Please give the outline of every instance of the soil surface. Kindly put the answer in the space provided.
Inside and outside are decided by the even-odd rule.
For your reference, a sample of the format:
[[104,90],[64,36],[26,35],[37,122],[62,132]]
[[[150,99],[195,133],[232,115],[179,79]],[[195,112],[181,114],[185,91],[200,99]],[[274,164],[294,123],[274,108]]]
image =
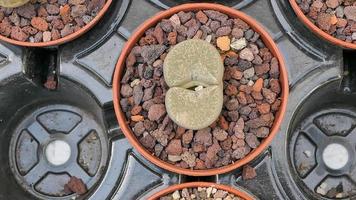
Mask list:
[[18,41],[27,42],[47,42],[59,39],[69,35],[77,31],[92,21],[97,14],[103,7],[105,3],[105,0],[32,0],[28,3],[18,8],[8,8],[0,7],[0,34],[4,36]]
[[[128,56],[126,62],[126,69],[121,81],[121,87],[120,92],[121,96],[120,105],[128,120],[129,125],[141,144],[154,155],[167,162],[182,168],[199,169],[217,168],[231,164],[243,158],[260,145],[261,141],[268,136],[281,102],[280,98],[281,88],[279,78],[279,65],[278,61],[265,46],[258,33],[251,29],[249,25],[239,19],[233,19],[222,13],[210,10],[194,12],[181,12],[161,21],[155,27],[149,28]],[[192,38],[201,39],[209,42],[218,49],[224,62],[225,71],[224,76],[224,105],[220,117],[208,127],[199,131],[187,130],[178,126],[168,117],[165,107],[165,95],[168,89],[163,76],[163,63],[169,49],[178,43]]]
[[214,200],[218,200],[216,199],[225,200],[241,200],[243,199],[239,197],[226,191],[217,189],[213,187],[200,187],[196,188],[186,188],[182,190],[178,190],[173,193],[160,198],[160,200],[170,200],[191,199],[195,199]]
[[297,3],[302,11],[308,18],[312,22],[318,27],[325,32],[329,34],[334,37],[347,42],[356,44],[356,0],[296,0]]

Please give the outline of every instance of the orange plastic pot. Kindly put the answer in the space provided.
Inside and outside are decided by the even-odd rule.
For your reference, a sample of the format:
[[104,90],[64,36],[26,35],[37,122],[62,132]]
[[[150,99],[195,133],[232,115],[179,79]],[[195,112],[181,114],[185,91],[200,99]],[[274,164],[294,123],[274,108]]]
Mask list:
[[330,35],[319,28],[309,20],[305,14],[302,11],[295,0],[289,0],[291,5],[297,16],[304,24],[316,34],[326,40],[331,43],[339,46],[345,48],[352,49],[356,49],[356,44],[350,43],[336,38]]
[[185,188],[189,188],[206,187],[213,187],[217,189],[223,190],[235,195],[245,200],[253,200],[254,198],[245,192],[238,190],[228,186],[214,183],[204,182],[189,182],[191,183],[187,183],[176,185],[174,185],[163,190],[162,190],[159,192],[148,198],[148,200],[156,200],[163,196],[168,195],[178,190],[181,190]]
[[[122,51],[116,66],[113,84],[113,99],[116,116],[120,125],[121,129],[129,141],[144,157],[160,167],[173,172],[193,176],[207,176],[225,173],[231,171],[244,165],[251,161],[264,151],[269,145],[277,133],[285,113],[286,109],[289,90],[288,77],[284,61],[281,54],[273,40],[265,30],[253,19],[247,15],[239,11],[219,4],[203,3],[193,3],[191,4],[184,4],[159,13],[142,24],[131,37],[127,42]],[[183,11],[208,10],[209,9],[219,11],[228,15],[233,18],[239,18],[249,24],[253,29],[259,33],[266,46],[268,47],[274,56],[278,59],[280,66],[280,79],[282,91],[281,96],[281,105],[280,109],[277,113],[274,123],[269,136],[262,141],[259,147],[250,152],[246,157],[234,163],[224,167],[202,170],[183,169],[161,160],[153,155],[141,145],[129,126],[126,118],[120,106],[120,90],[121,86],[120,81],[123,75],[125,68],[125,61],[131,50],[143,35],[146,30],[156,25],[161,20],[169,17],[176,13]]]
[[112,0],[106,0],[106,2],[104,6],[94,18],[94,19],[79,30],[62,38],[55,40],[47,42],[39,42],[35,43],[29,42],[24,42],[11,39],[4,36],[0,35],[0,40],[5,41],[5,42],[20,46],[31,47],[45,47],[61,45],[62,44],[73,40],[79,37],[91,29],[104,15],[109,8],[112,2]]

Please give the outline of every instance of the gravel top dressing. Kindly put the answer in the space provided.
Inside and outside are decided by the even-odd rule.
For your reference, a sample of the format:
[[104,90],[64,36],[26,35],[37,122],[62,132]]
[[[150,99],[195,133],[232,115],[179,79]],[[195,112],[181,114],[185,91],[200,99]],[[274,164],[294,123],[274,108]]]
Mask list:
[[[217,168],[231,164],[243,158],[260,145],[261,141],[268,136],[281,102],[280,96],[281,90],[279,78],[279,62],[265,46],[258,33],[251,29],[249,25],[240,19],[235,19],[217,11],[209,10],[201,10],[193,12],[180,12],[167,19],[163,19],[154,27],[148,29],[128,56],[126,62],[126,71],[121,80],[120,105],[127,118],[129,124],[137,138],[144,147],[154,155],[162,160],[181,168],[192,169],[206,169]],[[168,116],[165,102],[167,91],[171,89],[166,83],[163,71],[165,59],[169,51],[177,44],[192,39],[200,39],[213,45],[219,53],[224,65],[224,73],[222,79],[222,90],[223,106],[220,115],[210,126],[199,130],[186,129],[178,125]],[[208,87],[185,88],[194,95],[210,88]],[[178,105],[182,105],[189,102],[183,102]]]
[[178,190],[173,193],[160,198],[159,200],[171,200],[190,199],[194,200],[194,199],[215,200],[243,200],[243,199],[235,195],[223,190],[217,189],[213,187],[200,187],[196,188],[187,188],[180,190]]
[[28,3],[18,8],[6,8],[0,7],[0,34],[4,36],[18,41],[27,42],[32,42],[36,43],[41,42],[47,42],[59,39],[69,35],[77,31],[92,21],[97,14],[103,7],[105,3],[105,0],[32,0]]
[[334,37],[347,42],[356,44],[356,0],[298,0],[296,1],[303,13],[307,16],[309,20],[322,30],[327,33]]

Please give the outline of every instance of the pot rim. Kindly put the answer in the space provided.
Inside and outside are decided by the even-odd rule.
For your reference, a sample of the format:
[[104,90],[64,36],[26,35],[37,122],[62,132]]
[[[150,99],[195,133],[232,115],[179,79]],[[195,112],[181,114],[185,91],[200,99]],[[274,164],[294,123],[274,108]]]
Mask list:
[[166,195],[174,192],[177,190],[181,190],[185,188],[205,187],[213,187],[217,189],[226,191],[232,194],[236,195],[241,198],[243,198],[246,200],[252,200],[254,199],[252,196],[245,192],[231,187],[231,186],[224,185],[211,182],[188,182],[190,183],[186,183],[174,185],[160,191],[154,194],[147,199],[150,200],[156,200],[164,195]]
[[59,39],[47,42],[33,42],[35,43],[29,42],[24,42],[15,40],[4,36],[0,34],[0,40],[14,45],[26,47],[44,47],[57,46],[71,41],[79,37],[88,31],[95,25],[99,22],[99,21],[104,15],[109,8],[112,2],[112,0],[106,0],[106,2],[104,6],[94,18],[87,24],[83,27],[79,29],[79,30],[64,37]]
[[[242,166],[250,162],[263,152],[269,145],[279,130],[282,121],[286,110],[289,91],[289,88],[287,72],[282,55],[273,40],[265,30],[253,19],[249,16],[239,11],[222,5],[209,3],[191,3],[177,6],[160,12],[143,23],[129,39],[123,48],[115,69],[113,84],[113,98],[115,113],[121,128],[124,134],[135,149],[147,159],[158,166],[172,172],[193,176],[209,176],[229,172]],[[280,81],[282,90],[281,97],[281,106],[275,117],[275,121],[268,137],[264,138],[259,146],[248,154],[244,158],[237,161],[224,167],[200,170],[184,169],[168,163],[151,154],[146,148],[142,146],[132,131],[127,122],[125,115],[122,110],[120,104],[120,89],[121,85],[120,81],[124,71],[126,58],[132,49],[147,29],[157,24],[157,22],[181,11],[210,10],[208,9],[219,11],[228,15],[234,18],[239,18],[251,26],[254,30],[260,34],[262,39],[271,52],[279,61],[280,77]]]
[[289,0],[290,3],[294,11],[299,19],[311,30],[320,37],[335,45],[345,48],[350,49],[356,49],[356,44],[350,43],[336,38],[330,35],[322,30],[310,21],[302,11],[296,2],[296,0]]

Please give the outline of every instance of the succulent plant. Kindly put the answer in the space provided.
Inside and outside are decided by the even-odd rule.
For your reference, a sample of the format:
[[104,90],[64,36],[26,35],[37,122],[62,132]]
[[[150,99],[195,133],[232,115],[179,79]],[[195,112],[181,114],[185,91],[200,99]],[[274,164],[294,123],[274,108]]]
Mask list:
[[8,8],[12,8],[21,6],[29,2],[29,0],[0,0],[0,6]]
[[218,51],[213,45],[203,40],[191,39],[178,44],[172,48],[165,59],[163,68],[165,81],[170,88],[167,92],[165,102],[167,112],[171,119],[177,124],[185,128],[195,130],[203,129],[211,124],[217,119],[221,112],[223,104],[223,80],[224,66]]

